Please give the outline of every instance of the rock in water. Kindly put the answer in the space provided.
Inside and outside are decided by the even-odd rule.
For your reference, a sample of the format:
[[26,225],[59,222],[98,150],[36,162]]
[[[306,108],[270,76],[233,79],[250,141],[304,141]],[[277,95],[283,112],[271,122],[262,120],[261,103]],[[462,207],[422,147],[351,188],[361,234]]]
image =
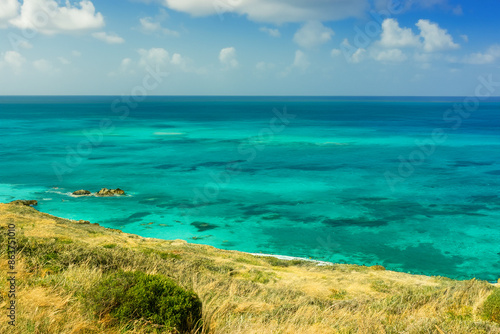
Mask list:
[[119,188],[118,188],[114,190],[110,190],[115,194],[113,195],[125,195],[125,191]]
[[99,196],[112,196],[119,195],[117,196],[124,195],[125,195],[125,192],[119,188],[115,189],[110,189],[104,188],[97,192],[98,197]]
[[20,205],[31,206],[35,206],[39,203],[35,200],[17,200],[13,201],[9,204]]
[[86,196],[91,195],[91,192],[87,190],[80,190],[73,192],[73,195],[80,196]]

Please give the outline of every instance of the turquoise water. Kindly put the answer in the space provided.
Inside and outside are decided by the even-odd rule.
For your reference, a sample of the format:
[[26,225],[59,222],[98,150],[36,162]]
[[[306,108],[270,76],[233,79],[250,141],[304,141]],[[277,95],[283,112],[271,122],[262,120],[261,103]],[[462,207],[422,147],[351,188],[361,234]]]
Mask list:
[[[38,210],[66,218],[87,220],[147,237],[181,239],[226,249],[296,256],[341,263],[380,264],[392,270],[460,278],[496,280],[500,274],[500,100],[484,101],[467,118],[446,112],[464,98],[308,98],[150,97],[136,104],[114,103],[115,97],[0,97],[0,128],[2,132],[0,151],[0,202],[22,199],[38,199]],[[125,189],[128,196],[119,198],[71,197],[70,193],[81,188],[96,191],[103,187]],[[432,136],[434,129],[441,129],[441,136]]]

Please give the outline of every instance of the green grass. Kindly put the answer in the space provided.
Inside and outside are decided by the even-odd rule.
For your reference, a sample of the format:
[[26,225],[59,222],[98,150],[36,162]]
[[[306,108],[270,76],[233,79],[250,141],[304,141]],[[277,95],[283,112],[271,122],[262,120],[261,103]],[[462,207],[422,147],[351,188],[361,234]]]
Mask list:
[[484,303],[482,309],[483,309],[482,314],[483,318],[486,320],[492,321],[498,323],[500,323],[500,288],[497,288],[493,290],[493,291],[488,297]]

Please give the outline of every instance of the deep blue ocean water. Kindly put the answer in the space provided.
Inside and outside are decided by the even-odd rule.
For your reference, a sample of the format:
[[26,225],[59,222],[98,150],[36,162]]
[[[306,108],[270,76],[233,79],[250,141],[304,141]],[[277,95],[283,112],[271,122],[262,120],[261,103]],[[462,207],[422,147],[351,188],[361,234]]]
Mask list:
[[[481,101],[477,108],[462,110],[464,98],[351,98],[217,97],[149,97],[143,101],[125,103],[114,97],[0,97],[0,203],[22,198],[39,200],[38,210],[66,218],[87,220],[147,237],[185,240],[226,249],[287,255],[344,263],[381,264],[392,270],[465,279],[474,277],[494,281],[500,276],[500,100]],[[113,198],[72,197],[71,192],[81,189],[96,191],[103,187],[124,189],[129,196]]]

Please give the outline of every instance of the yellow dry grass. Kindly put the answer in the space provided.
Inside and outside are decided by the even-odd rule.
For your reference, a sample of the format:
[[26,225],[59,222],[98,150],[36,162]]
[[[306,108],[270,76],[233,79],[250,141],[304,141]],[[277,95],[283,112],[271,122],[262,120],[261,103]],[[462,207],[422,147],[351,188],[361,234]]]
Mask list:
[[[15,222],[18,237],[42,245],[69,244],[60,255],[69,258],[76,258],[73,252],[88,251],[92,254],[78,262],[71,263],[60,270],[25,252],[18,255],[17,325],[14,329],[8,325],[5,317],[0,323],[0,333],[146,333],[146,327],[138,323],[126,329],[115,324],[107,316],[99,319],[85,309],[82,302],[74,292],[91,288],[99,282],[104,269],[95,265],[95,254],[105,256],[117,267],[126,270],[139,270],[167,275],[183,286],[194,290],[203,302],[203,327],[198,329],[198,333],[229,333],[233,334],[266,333],[443,333],[451,334],[470,333],[500,333],[500,325],[480,319],[481,306],[493,289],[491,284],[477,280],[461,281],[394,272],[352,265],[319,266],[309,263],[289,264],[234,251],[224,251],[208,246],[189,244],[182,240],[169,241],[144,238],[90,224],[81,224],[42,213],[28,207],[0,204],[0,225],[3,233],[9,223]],[[7,303],[7,282],[3,279],[0,284],[0,305],[4,310]],[[2,247],[1,271],[6,273],[5,247]]]

